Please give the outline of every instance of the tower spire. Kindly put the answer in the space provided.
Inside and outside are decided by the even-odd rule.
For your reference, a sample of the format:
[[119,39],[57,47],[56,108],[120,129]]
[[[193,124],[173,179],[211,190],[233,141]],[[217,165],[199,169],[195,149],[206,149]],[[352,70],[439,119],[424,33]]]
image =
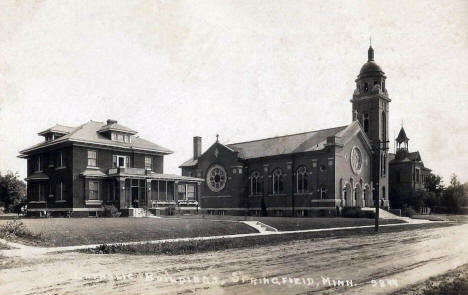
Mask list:
[[374,51],[372,47],[372,41],[370,37],[369,42],[370,40],[370,46],[368,50],[368,61],[374,61]]

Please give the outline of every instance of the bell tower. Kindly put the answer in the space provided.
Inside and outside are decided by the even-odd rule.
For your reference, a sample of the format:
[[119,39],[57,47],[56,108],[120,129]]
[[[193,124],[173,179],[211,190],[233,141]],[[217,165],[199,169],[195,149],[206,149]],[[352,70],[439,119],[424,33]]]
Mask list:
[[372,171],[372,178],[374,189],[379,191],[380,206],[388,207],[388,145],[389,147],[388,132],[389,104],[391,100],[388,95],[385,83],[386,77],[380,66],[374,60],[374,50],[371,45],[368,50],[368,60],[361,68],[360,72],[356,80],[356,88],[351,100],[352,106],[352,115],[353,121],[358,120],[361,126],[371,142],[373,150]]

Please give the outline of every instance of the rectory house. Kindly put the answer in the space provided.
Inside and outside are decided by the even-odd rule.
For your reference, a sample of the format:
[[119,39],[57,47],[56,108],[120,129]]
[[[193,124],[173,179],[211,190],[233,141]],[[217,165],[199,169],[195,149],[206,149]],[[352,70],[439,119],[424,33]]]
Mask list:
[[19,157],[27,159],[27,191],[28,213],[32,215],[47,214],[62,216],[100,216],[106,205],[112,205],[119,209],[123,215],[133,216],[147,214],[172,214],[176,212],[192,212],[198,210],[198,202],[199,186],[203,180],[192,177],[186,177],[163,173],[164,156],[173,153],[170,150],[137,136],[137,132],[120,124],[112,119],[105,123],[90,121],[78,127],[71,127],[56,125],[38,134],[44,137],[43,142],[21,151]]

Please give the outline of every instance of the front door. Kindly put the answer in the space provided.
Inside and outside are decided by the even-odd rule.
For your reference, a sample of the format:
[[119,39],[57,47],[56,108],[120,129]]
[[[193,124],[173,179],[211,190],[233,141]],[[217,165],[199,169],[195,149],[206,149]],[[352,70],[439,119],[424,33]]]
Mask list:
[[139,197],[138,192],[139,194],[139,188],[137,187],[132,187],[131,191],[132,201],[132,206],[135,208],[139,208]]

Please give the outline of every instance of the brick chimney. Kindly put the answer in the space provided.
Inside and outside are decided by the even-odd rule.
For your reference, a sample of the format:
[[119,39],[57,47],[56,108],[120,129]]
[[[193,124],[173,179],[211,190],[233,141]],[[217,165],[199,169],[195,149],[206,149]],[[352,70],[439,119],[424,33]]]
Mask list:
[[111,125],[117,123],[117,121],[116,120],[108,119],[107,121],[107,125]]
[[194,160],[198,159],[201,154],[202,146],[202,138],[198,136],[194,136],[196,137],[193,137],[193,158]]

